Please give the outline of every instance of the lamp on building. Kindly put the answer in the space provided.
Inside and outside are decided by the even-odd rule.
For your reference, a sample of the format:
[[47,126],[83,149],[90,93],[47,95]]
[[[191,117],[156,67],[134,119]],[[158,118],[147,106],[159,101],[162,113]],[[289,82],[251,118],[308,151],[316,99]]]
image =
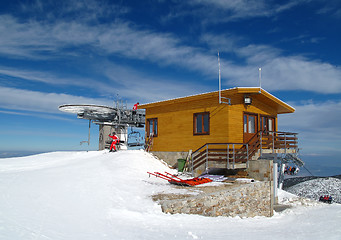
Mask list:
[[244,98],[244,104],[247,105],[251,105],[252,101],[252,98],[249,96],[245,95]]

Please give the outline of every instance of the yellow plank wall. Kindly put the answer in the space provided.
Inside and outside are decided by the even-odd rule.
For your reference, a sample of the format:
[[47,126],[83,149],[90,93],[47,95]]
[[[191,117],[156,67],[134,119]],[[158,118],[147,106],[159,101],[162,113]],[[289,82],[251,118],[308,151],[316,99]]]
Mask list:
[[[239,143],[243,143],[243,112],[250,112],[260,114],[269,115],[276,117],[276,110],[270,108],[269,106],[254,99],[251,106],[246,107],[243,103],[243,94],[239,94],[232,96],[224,96],[231,98],[232,105],[223,104],[219,104],[218,97],[203,98],[189,102],[174,103],[166,105],[148,108],[146,110],[146,119],[153,118],[158,118],[158,136],[154,138],[152,151],[167,151],[165,152],[195,150],[207,143],[224,143],[228,142]],[[210,135],[193,135],[193,113],[210,112]]]
[[229,126],[229,130],[228,134],[230,142],[237,143],[243,143],[243,113],[254,113],[258,115],[258,126],[259,124],[260,115],[265,115],[275,117],[275,126],[277,131],[277,114],[276,110],[270,107],[261,101],[257,100],[256,95],[251,95],[252,99],[252,105],[247,106],[243,104],[243,100],[244,96],[240,94],[234,96],[230,96],[231,100],[231,104],[229,114],[229,120],[231,124]]

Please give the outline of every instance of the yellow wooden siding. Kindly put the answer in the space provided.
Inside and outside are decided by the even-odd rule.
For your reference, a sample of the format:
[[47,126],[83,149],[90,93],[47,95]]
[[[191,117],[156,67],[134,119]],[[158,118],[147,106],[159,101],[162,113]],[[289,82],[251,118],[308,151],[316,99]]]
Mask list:
[[[154,138],[153,151],[187,151],[190,149],[196,150],[195,149],[208,142],[227,142],[228,126],[228,117],[227,110],[229,106],[224,104],[220,105],[218,103],[218,99],[207,98],[187,103],[176,104],[160,107],[146,109],[146,119],[153,118],[158,118],[158,136]],[[193,113],[208,112],[210,113],[210,135],[193,135]]]
[[[229,122],[230,120],[228,135],[229,142],[238,143],[243,143],[244,132],[243,121],[244,123],[243,117],[244,113],[252,113],[257,114],[259,120],[260,115],[264,115],[271,116],[277,118],[277,114],[275,109],[273,109],[267,105],[254,98],[253,99],[252,104],[247,106],[243,104],[244,96],[240,94],[234,96],[230,96],[232,104],[229,109]],[[277,126],[277,120],[276,122],[276,128]]]
[[[189,102],[166,104],[162,106],[151,107],[146,109],[146,119],[153,118],[158,118],[158,136],[154,140],[152,151],[187,151],[190,149],[195,150],[203,145],[207,143],[227,143],[225,142],[239,143],[243,143],[243,116],[244,112],[271,116],[275,117],[276,127],[277,128],[277,111],[254,97],[251,105],[247,106],[243,104],[244,94],[236,94],[231,96],[224,96],[231,98],[232,105],[222,104],[218,104],[218,97],[212,97],[199,99]],[[210,112],[210,135],[193,135],[193,113]]]

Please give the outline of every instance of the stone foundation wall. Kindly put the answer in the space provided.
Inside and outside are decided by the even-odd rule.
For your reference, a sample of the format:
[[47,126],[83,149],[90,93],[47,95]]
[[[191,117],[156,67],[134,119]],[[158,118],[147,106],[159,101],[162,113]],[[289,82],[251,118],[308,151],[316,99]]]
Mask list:
[[265,181],[269,181],[273,180],[273,161],[271,160],[257,159],[259,160],[250,160],[248,164],[248,168],[247,170],[249,177],[256,179],[254,180]]
[[176,199],[159,200],[163,212],[173,214],[177,213],[192,214],[196,214],[213,217],[216,216],[229,216],[233,217],[237,216],[244,217],[265,216],[270,217],[273,213],[273,206],[271,203],[271,196],[272,192],[270,188],[270,182],[255,182],[247,184],[242,184],[235,187],[231,187],[214,192],[201,194],[194,196],[188,196]]
[[188,152],[162,152],[152,151],[151,153],[158,158],[161,159],[171,166],[175,168],[177,167],[177,159],[186,159]]

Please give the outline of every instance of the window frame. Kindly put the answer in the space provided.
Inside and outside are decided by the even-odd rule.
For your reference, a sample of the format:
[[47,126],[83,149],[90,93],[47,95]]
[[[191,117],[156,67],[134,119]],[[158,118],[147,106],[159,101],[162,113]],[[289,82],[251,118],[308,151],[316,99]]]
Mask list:
[[[150,131],[151,121],[153,124],[153,137],[157,137],[158,135],[158,118],[151,118],[147,119],[147,137],[149,137],[151,132]],[[155,122],[156,124],[156,129],[155,128]],[[155,129],[156,131],[155,133]]]
[[[210,135],[210,112],[198,112],[193,114],[193,135]],[[201,132],[198,132],[197,126],[197,122],[198,116],[201,116]],[[207,116],[207,131],[205,131],[205,116]]]
[[[259,127],[261,131],[275,132],[276,130],[276,117],[269,115],[260,115],[260,120]],[[270,121],[271,123],[271,128],[273,129],[270,129]]]
[[[243,115],[243,133],[246,134],[255,134],[257,133],[259,129],[259,125],[258,121],[259,117],[258,114],[254,113],[244,112]],[[250,117],[254,118],[254,121],[252,122],[250,122]],[[252,127],[254,128],[253,131],[251,131]],[[250,125],[250,123],[253,123],[253,125]]]

